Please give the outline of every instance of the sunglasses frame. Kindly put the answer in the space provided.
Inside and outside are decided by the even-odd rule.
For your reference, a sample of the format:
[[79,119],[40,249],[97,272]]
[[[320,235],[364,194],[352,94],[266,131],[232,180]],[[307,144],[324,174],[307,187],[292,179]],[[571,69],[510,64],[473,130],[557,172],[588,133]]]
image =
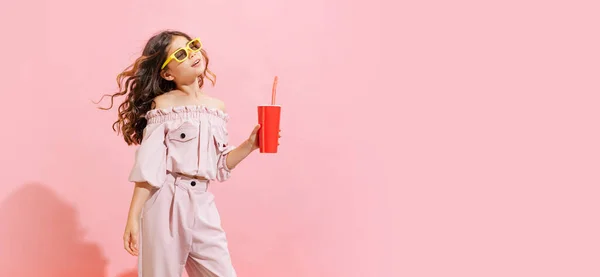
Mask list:
[[[195,39],[190,40],[185,47],[182,47],[174,51],[166,60],[161,67],[161,70],[165,68],[170,61],[175,60],[179,62],[180,63],[188,59],[190,55],[190,53],[200,52],[203,46],[202,43],[199,38],[195,38]],[[181,50],[184,50],[186,53],[186,57],[180,60],[174,55]],[[197,50],[193,50],[190,46],[193,42],[197,42],[196,41],[200,44],[200,46]]]

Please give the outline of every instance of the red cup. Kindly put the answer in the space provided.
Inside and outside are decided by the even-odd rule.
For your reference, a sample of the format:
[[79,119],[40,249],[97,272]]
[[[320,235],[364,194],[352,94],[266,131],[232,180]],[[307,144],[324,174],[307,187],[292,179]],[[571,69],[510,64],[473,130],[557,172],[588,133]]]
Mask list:
[[277,153],[278,148],[278,144],[280,125],[280,120],[281,106],[277,105],[263,105],[258,107],[258,122],[261,126],[258,132],[258,138],[260,153]]

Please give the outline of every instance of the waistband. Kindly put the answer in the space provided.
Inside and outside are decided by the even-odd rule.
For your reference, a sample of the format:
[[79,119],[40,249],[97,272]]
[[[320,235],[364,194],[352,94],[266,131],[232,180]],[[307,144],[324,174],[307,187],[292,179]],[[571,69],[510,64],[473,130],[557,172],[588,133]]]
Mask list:
[[172,183],[179,188],[193,192],[204,192],[208,191],[209,183],[210,185],[210,180],[199,179],[190,177],[188,176],[175,173],[168,173],[167,176],[167,182]]

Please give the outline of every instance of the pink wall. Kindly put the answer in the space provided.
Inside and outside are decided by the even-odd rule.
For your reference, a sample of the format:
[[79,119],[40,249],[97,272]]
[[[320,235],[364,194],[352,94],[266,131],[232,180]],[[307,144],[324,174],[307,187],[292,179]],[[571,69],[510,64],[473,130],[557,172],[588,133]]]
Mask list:
[[157,30],[173,27],[202,37],[219,82],[207,92],[225,100],[231,115],[230,132],[234,144],[246,138],[256,120],[256,106],[268,102],[272,77],[280,75],[278,102],[283,106],[281,151],[276,155],[253,155],[240,165],[229,182],[213,187],[240,276],[466,276],[599,276],[598,173],[598,108],[599,21],[593,1],[505,1],[484,5],[479,1],[411,1],[420,4],[343,1],[168,1],[60,1],[2,3],[0,9],[2,65],[0,69],[3,125],[2,145],[3,180],[0,191],[0,276],[131,277],[136,261],[123,250],[121,238],[132,189],[126,180],[135,152],[109,129],[117,114],[97,110],[90,101],[115,90],[115,76],[138,55],[144,42]]

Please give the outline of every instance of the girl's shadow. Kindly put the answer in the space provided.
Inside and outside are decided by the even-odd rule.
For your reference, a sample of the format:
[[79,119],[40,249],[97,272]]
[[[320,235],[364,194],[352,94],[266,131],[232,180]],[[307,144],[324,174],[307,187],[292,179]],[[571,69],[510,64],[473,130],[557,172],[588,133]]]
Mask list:
[[[63,201],[49,188],[39,184],[26,184],[8,196],[0,205],[0,276],[39,277],[106,277],[106,267],[108,260],[103,254],[99,245],[84,240],[84,233],[78,221],[77,213],[74,207]],[[120,275],[119,277],[133,277],[138,275],[132,271]]]

